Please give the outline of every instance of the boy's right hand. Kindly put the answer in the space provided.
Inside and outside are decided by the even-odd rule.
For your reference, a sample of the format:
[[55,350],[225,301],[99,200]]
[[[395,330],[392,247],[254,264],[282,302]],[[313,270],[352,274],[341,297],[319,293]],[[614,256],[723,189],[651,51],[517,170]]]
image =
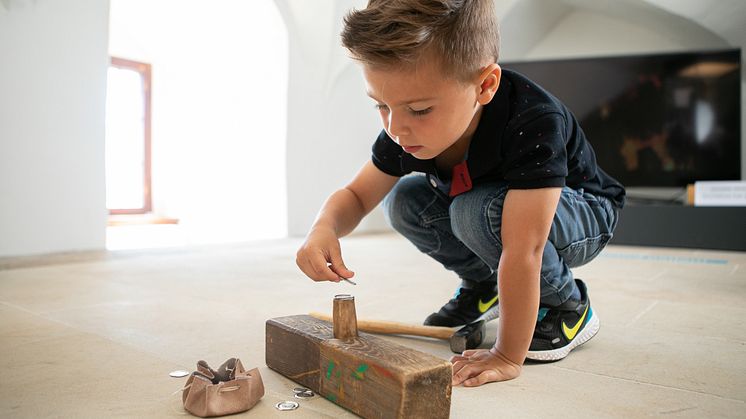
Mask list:
[[339,241],[333,230],[325,228],[317,227],[310,231],[305,241],[298,251],[296,257],[296,263],[301,270],[310,278],[315,281],[327,281],[338,282],[343,278],[348,279],[354,277],[354,272],[350,270],[345,266],[341,256],[341,250]]

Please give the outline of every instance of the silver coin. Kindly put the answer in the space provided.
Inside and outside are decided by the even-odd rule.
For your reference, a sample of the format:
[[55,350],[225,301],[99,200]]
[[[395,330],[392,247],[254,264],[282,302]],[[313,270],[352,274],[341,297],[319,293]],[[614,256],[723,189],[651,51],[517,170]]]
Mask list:
[[305,393],[311,391],[310,389],[303,387],[297,387],[293,389],[293,392],[296,394],[301,393]]
[[305,392],[300,392],[295,394],[295,397],[298,398],[309,398],[314,396],[314,395],[313,391],[309,390]]
[[169,373],[169,377],[180,378],[190,375],[190,373],[189,371],[181,370],[176,370]]
[[275,406],[276,409],[282,411],[293,410],[297,409],[299,406],[298,402],[292,401],[284,401],[277,403]]

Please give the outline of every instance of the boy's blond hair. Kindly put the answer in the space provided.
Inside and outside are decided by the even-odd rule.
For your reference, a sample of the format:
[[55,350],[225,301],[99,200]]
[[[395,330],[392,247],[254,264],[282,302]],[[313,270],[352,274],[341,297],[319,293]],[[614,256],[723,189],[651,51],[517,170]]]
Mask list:
[[497,61],[499,53],[499,35],[493,0],[370,0],[366,9],[350,11],[344,20],[344,28],[341,34],[343,44],[351,53],[354,58],[368,65],[387,68],[393,68],[414,66],[426,55],[435,58],[446,76],[465,81],[472,79],[483,65]]

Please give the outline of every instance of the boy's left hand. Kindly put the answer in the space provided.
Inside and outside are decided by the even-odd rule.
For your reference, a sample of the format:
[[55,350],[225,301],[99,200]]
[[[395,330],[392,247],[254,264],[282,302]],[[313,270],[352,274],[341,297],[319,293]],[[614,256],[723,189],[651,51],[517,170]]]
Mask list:
[[484,349],[470,350],[464,351],[462,355],[455,355],[450,360],[453,364],[453,370],[452,385],[455,386],[462,384],[467,387],[475,387],[490,382],[510,380],[519,376],[521,372],[521,366],[511,361],[499,352],[494,347],[489,350]]

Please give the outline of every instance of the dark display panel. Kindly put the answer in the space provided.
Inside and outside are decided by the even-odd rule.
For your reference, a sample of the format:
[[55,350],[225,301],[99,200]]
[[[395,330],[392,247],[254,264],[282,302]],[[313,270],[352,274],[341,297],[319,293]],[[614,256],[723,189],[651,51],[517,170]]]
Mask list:
[[501,63],[503,67],[520,72],[536,82],[564,102],[576,116],[594,149],[600,166],[626,186],[684,186],[699,180],[739,180],[741,171],[741,103],[740,50],[572,59]]

